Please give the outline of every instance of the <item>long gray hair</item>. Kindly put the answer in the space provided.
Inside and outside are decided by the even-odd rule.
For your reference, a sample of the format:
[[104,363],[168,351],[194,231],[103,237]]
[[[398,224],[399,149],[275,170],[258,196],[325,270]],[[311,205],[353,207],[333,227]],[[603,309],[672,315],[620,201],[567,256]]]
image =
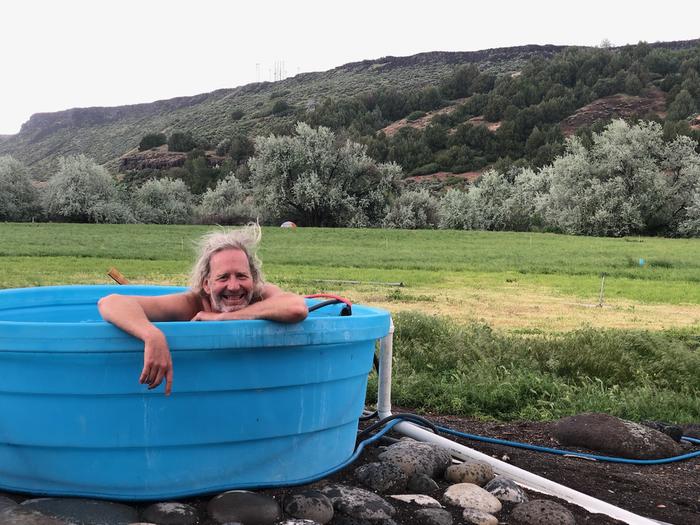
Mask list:
[[203,288],[204,282],[210,275],[210,262],[213,255],[223,250],[230,249],[239,249],[245,253],[250,267],[254,297],[259,299],[264,283],[264,278],[262,272],[262,263],[256,253],[262,234],[260,226],[255,223],[251,223],[246,226],[236,229],[210,232],[202,236],[198,243],[198,257],[191,273],[190,282],[191,290],[200,295],[205,295]]

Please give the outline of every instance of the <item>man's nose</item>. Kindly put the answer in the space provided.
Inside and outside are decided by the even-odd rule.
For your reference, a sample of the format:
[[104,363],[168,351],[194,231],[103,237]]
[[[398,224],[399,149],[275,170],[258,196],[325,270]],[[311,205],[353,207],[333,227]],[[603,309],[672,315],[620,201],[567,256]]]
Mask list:
[[227,288],[232,290],[236,290],[240,287],[239,280],[234,277],[230,277],[227,283]]

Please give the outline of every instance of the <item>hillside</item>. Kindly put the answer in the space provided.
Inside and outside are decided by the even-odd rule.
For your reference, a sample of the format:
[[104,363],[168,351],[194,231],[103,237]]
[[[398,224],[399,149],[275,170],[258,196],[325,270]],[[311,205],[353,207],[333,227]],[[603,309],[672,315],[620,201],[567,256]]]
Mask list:
[[[140,139],[148,133],[190,132],[208,153],[207,164],[220,165],[212,150],[223,139],[273,133],[290,133],[296,120],[304,120],[315,126],[323,125],[366,144],[375,160],[399,162],[407,174],[415,176],[439,172],[472,173],[499,161],[510,162],[520,160],[540,167],[562,151],[564,137],[617,117],[666,119],[672,113],[670,133],[693,133],[697,125],[682,121],[700,106],[700,81],[692,74],[700,60],[700,40],[646,44],[609,49],[534,45],[469,52],[428,52],[406,57],[386,57],[347,64],[325,72],[305,73],[281,81],[250,84],[236,88],[130,106],[82,108],[33,115],[16,135],[0,138],[0,155],[9,153],[30,167],[35,179],[45,180],[54,172],[58,156],[83,153],[114,171],[165,170],[184,165],[185,155],[167,151],[137,152]],[[211,185],[216,173],[205,182]]]
[[[136,146],[143,135],[150,132],[171,132],[175,130],[187,130],[214,143],[236,132],[255,134],[272,132],[289,126],[297,118],[294,110],[282,115],[271,114],[275,100],[283,99],[294,109],[303,111],[314,108],[324,97],[347,98],[375,88],[412,89],[439,82],[461,64],[477,64],[481,69],[499,74],[517,71],[532,57],[549,57],[562,50],[561,46],[538,46],[533,45],[471,52],[433,52],[404,57],[387,57],[347,64],[325,72],[305,73],[277,82],[263,82],[197,95],[128,106],[110,107],[75,108],[59,112],[34,114],[22,127],[19,133],[0,142],[0,154],[11,154],[32,168],[38,178],[45,178],[53,168],[56,158],[63,155],[83,153],[114,169],[117,164],[116,159]],[[230,117],[235,110],[244,112],[242,118],[235,120]]]

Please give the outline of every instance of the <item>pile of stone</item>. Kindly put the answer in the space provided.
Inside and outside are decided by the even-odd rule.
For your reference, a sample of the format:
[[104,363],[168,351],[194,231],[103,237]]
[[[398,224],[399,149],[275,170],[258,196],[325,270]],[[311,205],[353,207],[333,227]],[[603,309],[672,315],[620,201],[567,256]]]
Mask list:
[[411,523],[430,525],[450,525],[454,523],[499,524],[498,515],[505,503],[512,507],[508,524],[575,524],[574,516],[564,507],[549,500],[529,500],[524,491],[511,480],[495,476],[489,464],[473,461],[455,464],[448,452],[436,446],[405,438],[383,449],[376,461],[354,468],[354,476],[359,486],[321,481],[309,487],[287,492],[278,500],[266,494],[244,491],[229,491],[218,495],[209,500],[204,510],[179,502],[162,502],[153,504],[139,511],[125,504],[85,499],[51,498],[27,499],[20,504],[7,497],[0,496],[0,524],[5,525],[264,525],[397,525],[396,505],[401,505],[405,516],[407,508],[411,509]]

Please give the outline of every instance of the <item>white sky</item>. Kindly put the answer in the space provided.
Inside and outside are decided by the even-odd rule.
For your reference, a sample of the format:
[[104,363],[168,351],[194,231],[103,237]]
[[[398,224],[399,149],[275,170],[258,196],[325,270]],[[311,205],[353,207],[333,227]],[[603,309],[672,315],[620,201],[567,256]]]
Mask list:
[[0,134],[16,133],[31,114],[80,107],[132,104],[195,94],[272,79],[276,63],[283,63],[288,77],[301,72],[326,70],[350,62],[392,55],[405,56],[428,51],[467,51],[527,44],[599,45],[606,37],[615,45],[700,38],[700,3],[696,0],[617,0],[554,1],[538,0],[482,1],[456,0],[348,0],[341,2],[330,0],[237,0],[9,0],[0,4]]

